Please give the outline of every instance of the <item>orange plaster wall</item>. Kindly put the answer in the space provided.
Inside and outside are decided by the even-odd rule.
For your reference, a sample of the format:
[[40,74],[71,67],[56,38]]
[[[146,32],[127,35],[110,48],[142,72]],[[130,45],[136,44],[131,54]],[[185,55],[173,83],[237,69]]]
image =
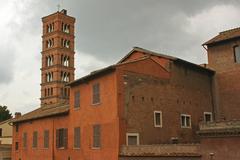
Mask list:
[[[71,89],[70,98],[70,128],[79,127],[81,128],[81,150],[75,150],[72,155],[72,159],[89,159],[100,160],[104,159],[113,160],[118,160],[118,143],[119,127],[119,123],[117,111],[117,101],[116,80],[116,76],[115,72],[113,72],[108,74],[87,82],[76,86]],[[93,124],[101,124],[101,146],[99,149],[95,149],[92,147],[93,137]],[[92,105],[92,85],[99,82],[100,86],[100,99],[101,103],[97,105]],[[80,108],[74,110],[74,92],[80,91]],[[73,146],[72,140],[69,146]]]

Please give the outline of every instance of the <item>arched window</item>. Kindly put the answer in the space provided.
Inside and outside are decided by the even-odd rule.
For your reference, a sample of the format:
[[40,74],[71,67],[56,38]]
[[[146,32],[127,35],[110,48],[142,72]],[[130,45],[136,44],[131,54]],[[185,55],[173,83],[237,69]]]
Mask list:
[[70,33],[70,25],[62,23],[62,31],[66,33]]
[[70,48],[70,40],[62,39],[61,38],[62,47],[69,48]]
[[69,82],[70,81],[70,77],[69,73],[65,72],[61,72],[61,81],[65,82]]
[[240,46],[234,46],[234,58],[236,63],[240,63]]
[[54,30],[54,23],[50,23],[52,24],[47,25],[47,33],[53,32]]
[[46,59],[46,62],[47,66],[52,66],[53,65],[54,57],[52,54],[50,57],[49,55]]
[[69,57],[68,56],[64,56],[63,59],[62,63],[63,65],[68,67],[69,65]]
[[52,82],[53,80],[53,72],[49,72],[51,73],[47,73],[46,76],[46,81],[48,82]]

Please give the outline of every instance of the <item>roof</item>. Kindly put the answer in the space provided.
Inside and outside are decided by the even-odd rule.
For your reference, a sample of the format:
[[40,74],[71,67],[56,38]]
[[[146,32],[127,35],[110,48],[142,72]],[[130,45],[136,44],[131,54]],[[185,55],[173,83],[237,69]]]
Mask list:
[[233,39],[238,38],[240,37],[240,27],[236,28],[235,28],[221,32],[216,36],[203,44],[204,45],[209,45],[224,41]]
[[73,86],[78,84],[83,83],[87,81],[95,78],[96,77],[100,76],[104,74],[106,74],[115,70],[116,66],[117,65],[110,65],[110,66],[97,70],[96,70],[85,76],[71,82],[66,85],[71,86]]
[[122,63],[123,61],[129,57],[132,53],[136,51],[146,53],[150,55],[159,57],[168,59],[178,63],[180,63],[191,66],[191,67],[195,67],[201,70],[208,71],[206,72],[214,73],[214,71],[210,69],[203,66],[192,63],[182,59],[176,57],[170,56],[160,53],[155,52],[145,49],[138,47],[134,47],[130,52],[117,63],[118,64]]
[[13,119],[11,118],[0,122],[0,125],[6,123],[7,123]]
[[200,123],[200,130],[197,132],[200,136],[205,137],[215,137],[232,136],[240,136],[240,120],[233,120],[229,121],[224,121],[216,122]]
[[78,84],[84,83],[95,78],[111,72],[114,71],[115,71],[116,67],[123,64],[126,64],[138,61],[143,60],[147,58],[149,57],[147,57],[139,58],[139,59],[128,62],[124,62],[124,60],[128,58],[130,55],[136,51],[147,53],[147,54],[164,58],[169,59],[175,61],[173,62],[181,63],[192,66],[205,71],[212,73],[214,73],[214,71],[204,67],[203,66],[192,63],[178,58],[166,55],[154,52],[142,48],[136,47],[134,47],[131,51],[118,62],[117,63],[101,69],[97,70],[96,70],[85,76],[71,82],[66,85],[70,86],[74,86]]
[[54,116],[68,114],[69,110],[69,105],[65,104],[60,104],[58,105],[45,107],[41,107],[28,113],[27,113],[16,119],[14,119],[10,122],[15,123],[22,122],[32,120],[43,118]]
[[132,156],[157,157],[198,157],[202,156],[199,153],[200,145],[198,144],[158,144],[154,145],[144,145],[126,146],[121,146],[120,152],[120,156],[124,156],[122,157],[129,156],[127,157]]
[[155,52],[145,49],[138,47],[133,47],[133,49],[125,56],[118,62],[118,64],[121,63],[130,56],[133,52],[137,51],[145,53],[156,56],[161,57],[172,60],[176,60],[178,58],[170,56],[163,54]]

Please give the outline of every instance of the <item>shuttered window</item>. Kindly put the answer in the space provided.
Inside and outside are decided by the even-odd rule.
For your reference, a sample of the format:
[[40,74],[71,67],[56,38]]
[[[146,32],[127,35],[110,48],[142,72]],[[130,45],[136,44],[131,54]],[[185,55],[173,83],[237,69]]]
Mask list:
[[92,94],[93,98],[92,96],[92,102],[93,104],[97,104],[100,103],[100,85],[101,84],[97,83],[93,85],[92,90]]
[[49,130],[44,130],[44,148],[49,148]]
[[23,148],[26,148],[27,146],[27,133],[25,131],[23,134]]
[[97,125],[93,125],[93,146],[94,148],[98,148],[101,147],[101,127],[98,123]]
[[35,131],[33,133],[33,139],[32,146],[33,148],[37,148],[38,143],[37,138],[38,140],[38,133],[39,132]]
[[80,127],[76,127],[75,129],[74,127],[74,148],[80,148],[80,137],[81,139],[80,134]]
[[67,148],[68,140],[68,132],[67,128],[59,128],[61,129],[57,129],[56,132],[56,147],[59,148]]
[[78,91],[77,90],[74,94],[74,108],[79,108],[80,106],[80,92]]

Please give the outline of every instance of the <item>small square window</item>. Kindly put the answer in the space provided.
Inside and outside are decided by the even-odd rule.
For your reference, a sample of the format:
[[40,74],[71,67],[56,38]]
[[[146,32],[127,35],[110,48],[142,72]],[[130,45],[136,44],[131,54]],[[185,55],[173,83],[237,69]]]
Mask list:
[[162,127],[162,112],[160,111],[154,111],[154,127]]
[[126,144],[129,145],[139,145],[139,134],[137,133],[127,133],[126,140]]
[[210,112],[204,112],[204,122],[212,122],[212,113]]
[[186,114],[181,114],[181,128],[191,128],[191,116]]

